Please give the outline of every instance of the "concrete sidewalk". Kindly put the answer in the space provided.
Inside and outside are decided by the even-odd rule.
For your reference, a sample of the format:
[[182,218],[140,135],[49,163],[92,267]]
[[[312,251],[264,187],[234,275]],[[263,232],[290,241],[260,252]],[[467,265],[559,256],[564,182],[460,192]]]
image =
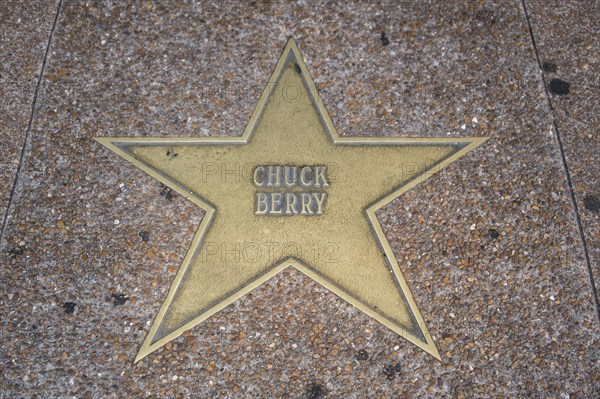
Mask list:
[[[590,398],[600,395],[600,326],[597,287],[600,277],[600,65],[600,1],[488,1],[334,2],[177,2],[61,1],[0,2],[0,114],[1,164],[0,181],[0,313],[0,397],[207,397],[390,398],[401,397],[516,398]],[[288,270],[133,366],[133,360],[170,286],[204,212],[93,141],[95,136],[240,136],[290,34],[295,37],[337,131],[343,136],[412,137],[491,137],[486,143],[387,206],[377,215],[442,358],[439,362],[300,273]]]

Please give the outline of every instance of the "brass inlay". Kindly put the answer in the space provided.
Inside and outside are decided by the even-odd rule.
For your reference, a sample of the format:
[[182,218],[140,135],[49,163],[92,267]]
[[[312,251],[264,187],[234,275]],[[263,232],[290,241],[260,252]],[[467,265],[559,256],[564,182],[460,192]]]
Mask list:
[[482,143],[486,138],[393,138],[339,137],[323,105],[294,40],[289,39],[242,137],[169,138],[101,137],[97,141],[202,208],[206,211],[166,298],[136,358],[136,362],[222,309],[288,267],[295,268],[438,359],[440,355],[401,273],[392,250],[375,215],[377,210]]

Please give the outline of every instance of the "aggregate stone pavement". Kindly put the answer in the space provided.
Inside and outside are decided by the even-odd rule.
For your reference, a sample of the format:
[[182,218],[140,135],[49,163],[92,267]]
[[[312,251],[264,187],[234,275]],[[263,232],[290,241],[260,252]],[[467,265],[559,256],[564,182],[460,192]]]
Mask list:
[[[597,127],[581,117],[571,120],[579,109],[592,116],[597,92],[597,56],[561,44],[559,58],[552,43],[574,33],[553,26],[553,15],[575,15],[586,3],[568,2],[558,11],[541,2],[526,2],[530,23],[521,2],[312,2],[195,3],[61,1],[41,79],[32,123],[14,193],[3,186],[11,199],[0,245],[0,338],[0,396],[41,398],[204,397],[393,398],[397,397],[464,398],[592,398],[600,393],[600,324],[578,218],[593,254],[596,217],[586,209],[585,196],[596,193]],[[286,271],[135,365],[132,361],[164,297],[204,213],[94,142],[94,136],[240,136],[289,34],[294,36],[339,133],[348,136],[491,137],[485,144],[377,213],[412,293],[443,357],[440,363],[296,271]],[[537,57],[556,63],[561,78],[572,83],[570,94],[559,98],[545,89],[555,73],[542,71]],[[597,34],[597,20],[592,17],[576,36],[585,44]],[[44,23],[34,26],[49,38],[57,8],[50,7]],[[15,110],[22,122],[29,118],[32,98],[28,105]],[[563,153],[572,176],[578,213],[572,199]],[[23,44],[29,52],[43,37]],[[42,48],[30,65],[41,66]],[[22,27],[22,34],[33,34],[34,27]],[[3,146],[2,161],[13,154]],[[26,82],[30,70],[16,73]],[[589,80],[577,75],[590,69]]]
[[0,161],[0,223],[3,223],[13,187],[31,117],[32,103],[48,42],[49,34],[55,18],[57,5],[53,2],[33,1],[26,2],[2,1],[0,5],[0,47],[0,98],[0,141],[2,145],[2,154]]
[[597,95],[600,88],[600,50],[598,44],[600,33],[600,1],[579,2],[576,8],[569,2],[560,3],[533,1],[529,7],[531,11],[531,20],[553,111],[557,125],[563,140],[563,145],[585,237],[597,290],[600,277],[600,169],[598,162],[598,154],[600,150],[600,100]]

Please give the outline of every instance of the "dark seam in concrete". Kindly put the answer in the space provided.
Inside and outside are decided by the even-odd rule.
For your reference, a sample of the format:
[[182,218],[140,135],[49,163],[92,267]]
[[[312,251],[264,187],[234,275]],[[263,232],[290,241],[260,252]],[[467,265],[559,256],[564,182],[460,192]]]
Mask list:
[[538,49],[536,44],[530,19],[525,0],[521,0],[527,23],[533,47],[540,70],[543,85],[551,115],[561,155],[563,165],[566,175],[569,190],[575,213],[578,230],[582,242],[592,291],[592,295],[595,303],[598,317],[600,321],[600,306],[589,255],[587,242],[581,221],[580,214],[573,185],[570,171],[564,150],[563,144],[555,114],[544,73],[542,71],[542,64]]
[[32,102],[31,111],[22,147],[18,166],[16,171],[11,190],[9,199],[2,224],[2,228],[0,231],[0,245],[7,225],[8,217],[13,201],[18,181],[23,168],[26,149],[29,143],[31,129],[35,113],[36,105],[40,87],[44,73],[48,55],[51,45],[52,38],[57,24],[62,6],[62,0],[57,1],[57,8],[53,24],[49,33],[48,42],[44,55],[41,67],[36,85]]

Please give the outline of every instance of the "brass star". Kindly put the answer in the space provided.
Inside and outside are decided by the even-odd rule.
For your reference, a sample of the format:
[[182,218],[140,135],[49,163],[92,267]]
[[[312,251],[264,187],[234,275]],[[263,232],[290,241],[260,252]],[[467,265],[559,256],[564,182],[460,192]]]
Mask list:
[[136,362],[224,308],[288,267],[295,268],[439,360],[440,355],[402,275],[393,252],[375,215],[377,210],[482,143],[485,138],[391,138],[339,137],[323,105],[294,40],[289,39],[242,137],[166,138],[104,137],[95,139],[105,146],[202,208],[206,212],[167,296],[136,357]]

